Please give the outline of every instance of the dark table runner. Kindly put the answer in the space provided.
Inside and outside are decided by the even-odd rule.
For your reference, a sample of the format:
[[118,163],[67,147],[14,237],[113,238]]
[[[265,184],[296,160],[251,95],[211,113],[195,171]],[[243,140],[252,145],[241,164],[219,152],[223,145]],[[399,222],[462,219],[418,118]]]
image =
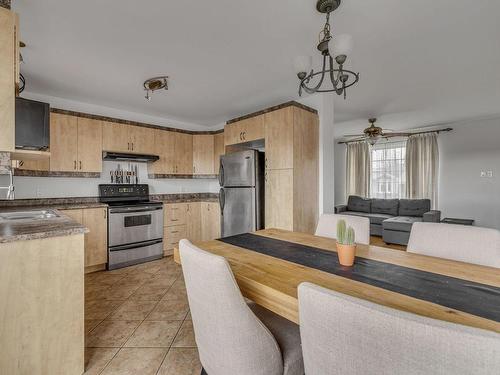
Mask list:
[[313,247],[247,233],[220,239],[222,242],[319,270],[398,293],[495,321],[500,323],[500,288],[457,278],[364,258],[356,257],[354,267],[344,267],[339,264],[337,253]]

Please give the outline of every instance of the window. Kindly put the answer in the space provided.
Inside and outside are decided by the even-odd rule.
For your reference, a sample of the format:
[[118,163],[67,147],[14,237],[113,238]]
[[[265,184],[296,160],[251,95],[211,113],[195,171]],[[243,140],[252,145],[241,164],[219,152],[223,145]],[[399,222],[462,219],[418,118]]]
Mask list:
[[398,198],[404,198],[406,194],[405,160],[406,156],[406,141],[388,142],[382,142],[380,141],[371,148],[371,179],[370,196],[373,198],[381,198],[385,199]]

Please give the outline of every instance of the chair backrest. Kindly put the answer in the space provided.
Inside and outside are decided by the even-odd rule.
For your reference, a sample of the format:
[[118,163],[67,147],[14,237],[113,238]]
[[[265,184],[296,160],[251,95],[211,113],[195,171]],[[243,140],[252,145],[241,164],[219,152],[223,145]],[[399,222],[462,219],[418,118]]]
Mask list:
[[253,313],[244,301],[233,274],[225,258],[207,252],[196,247],[187,240],[182,239],[179,244],[180,256],[192,318],[195,336],[201,362],[208,374],[231,375],[237,374],[246,375],[283,375],[283,362],[281,352],[273,335]]
[[369,245],[370,241],[370,223],[368,218],[350,215],[326,214],[322,214],[319,219],[315,234],[316,235],[335,239],[337,238],[336,234],[337,222],[342,219],[346,222],[347,226],[351,226],[355,231],[356,243]]
[[345,295],[308,283],[303,283],[298,287],[299,305],[300,329],[305,369],[306,375],[341,374],[405,374],[409,375],[424,374],[500,374],[500,334],[428,318],[397,310]]
[[422,223],[418,222],[413,224],[407,249],[408,252],[443,258],[487,266],[500,268],[500,230],[479,227],[439,223]]

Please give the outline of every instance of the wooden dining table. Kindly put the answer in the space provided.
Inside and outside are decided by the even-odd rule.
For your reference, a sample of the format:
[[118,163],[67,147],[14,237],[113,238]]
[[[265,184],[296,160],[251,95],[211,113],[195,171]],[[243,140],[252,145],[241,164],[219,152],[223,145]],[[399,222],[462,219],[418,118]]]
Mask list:
[[[227,259],[243,295],[258,304],[295,323],[299,323],[297,287],[301,282],[310,282],[335,291],[393,308],[436,319],[484,329],[500,333],[500,269],[415,254],[386,248],[357,244],[355,265],[351,267],[340,266],[337,261],[335,240],[308,234],[275,229],[267,229],[248,234],[217,240],[195,243],[199,248]],[[179,252],[177,247],[174,251],[175,262],[180,263]]]

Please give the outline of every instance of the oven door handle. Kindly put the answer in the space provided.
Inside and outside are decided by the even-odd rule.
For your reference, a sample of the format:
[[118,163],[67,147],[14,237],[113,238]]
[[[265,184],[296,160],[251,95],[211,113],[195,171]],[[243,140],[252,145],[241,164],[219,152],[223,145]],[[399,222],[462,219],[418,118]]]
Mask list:
[[146,206],[146,207],[135,209],[112,208],[110,210],[110,214],[121,213],[131,213],[144,212],[157,210],[161,210],[164,208],[161,206]]
[[117,251],[127,250],[144,247],[154,245],[160,243],[164,242],[163,241],[162,239],[158,239],[154,240],[144,241],[142,242],[124,245],[121,245],[110,248],[109,249],[110,252]]

